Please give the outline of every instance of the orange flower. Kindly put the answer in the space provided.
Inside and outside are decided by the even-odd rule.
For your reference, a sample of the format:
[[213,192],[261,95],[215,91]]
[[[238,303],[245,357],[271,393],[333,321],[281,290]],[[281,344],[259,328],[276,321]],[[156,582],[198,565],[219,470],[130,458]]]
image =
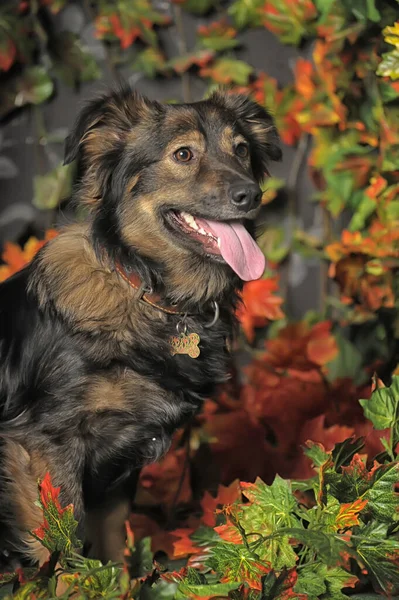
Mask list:
[[4,250],[1,257],[5,265],[0,266],[0,282],[3,281],[29,264],[38,251],[43,247],[46,242],[54,238],[58,233],[54,230],[48,230],[45,235],[45,240],[39,240],[34,237],[29,238],[23,248],[13,243],[7,241],[4,245]]

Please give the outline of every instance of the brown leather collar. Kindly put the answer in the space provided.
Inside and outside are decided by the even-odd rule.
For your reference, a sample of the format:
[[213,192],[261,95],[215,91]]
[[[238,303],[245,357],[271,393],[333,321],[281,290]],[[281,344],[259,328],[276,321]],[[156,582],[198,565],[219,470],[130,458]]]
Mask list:
[[163,303],[160,295],[155,293],[144,284],[139,277],[139,276],[132,272],[128,273],[124,270],[121,264],[118,261],[115,266],[118,273],[133,289],[137,290],[137,299],[140,300],[165,313],[173,315],[188,315],[187,311],[183,310],[183,306],[178,304],[174,305],[166,305]]

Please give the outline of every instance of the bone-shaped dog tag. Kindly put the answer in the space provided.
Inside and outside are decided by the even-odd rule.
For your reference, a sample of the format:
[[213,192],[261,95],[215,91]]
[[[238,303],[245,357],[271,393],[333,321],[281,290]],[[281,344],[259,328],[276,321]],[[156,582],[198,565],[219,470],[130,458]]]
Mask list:
[[172,356],[177,355],[175,354],[187,355],[191,358],[197,358],[200,354],[200,350],[198,346],[200,340],[200,336],[196,333],[183,333],[180,335],[171,337],[170,342],[171,346],[171,350]]

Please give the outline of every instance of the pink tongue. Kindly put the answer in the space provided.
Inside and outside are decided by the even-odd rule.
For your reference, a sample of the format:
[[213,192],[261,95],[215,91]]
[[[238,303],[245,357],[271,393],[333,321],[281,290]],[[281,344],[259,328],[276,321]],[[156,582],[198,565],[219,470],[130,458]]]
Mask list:
[[222,257],[239,276],[242,280],[247,281],[259,279],[262,275],[265,269],[265,257],[254,240],[242,224],[230,222],[232,223],[196,219],[204,222],[212,233],[219,238],[219,247]]

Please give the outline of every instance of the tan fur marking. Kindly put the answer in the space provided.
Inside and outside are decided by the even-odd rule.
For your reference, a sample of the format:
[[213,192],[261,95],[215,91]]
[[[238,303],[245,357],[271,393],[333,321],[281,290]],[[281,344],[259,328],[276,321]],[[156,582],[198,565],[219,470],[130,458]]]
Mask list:
[[225,127],[220,137],[219,145],[222,151],[228,154],[232,154],[233,152],[233,131],[232,127],[228,126],[226,127]]
[[120,382],[111,380],[110,378],[102,377],[93,377],[90,382],[90,386],[85,399],[85,402],[89,410],[100,411],[110,409],[126,410],[128,408],[125,400],[125,396],[121,388]]
[[21,444],[7,439],[4,446],[4,467],[8,483],[9,494],[18,524],[22,531],[20,539],[26,546],[26,550],[30,557],[41,564],[49,558],[49,552],[27,532],[36,529],[42,524],[43,516],[41,509],[35,505],[38,495],[38,480],[43,478],[47,469],[44,461],[39,455],[31,456]]

